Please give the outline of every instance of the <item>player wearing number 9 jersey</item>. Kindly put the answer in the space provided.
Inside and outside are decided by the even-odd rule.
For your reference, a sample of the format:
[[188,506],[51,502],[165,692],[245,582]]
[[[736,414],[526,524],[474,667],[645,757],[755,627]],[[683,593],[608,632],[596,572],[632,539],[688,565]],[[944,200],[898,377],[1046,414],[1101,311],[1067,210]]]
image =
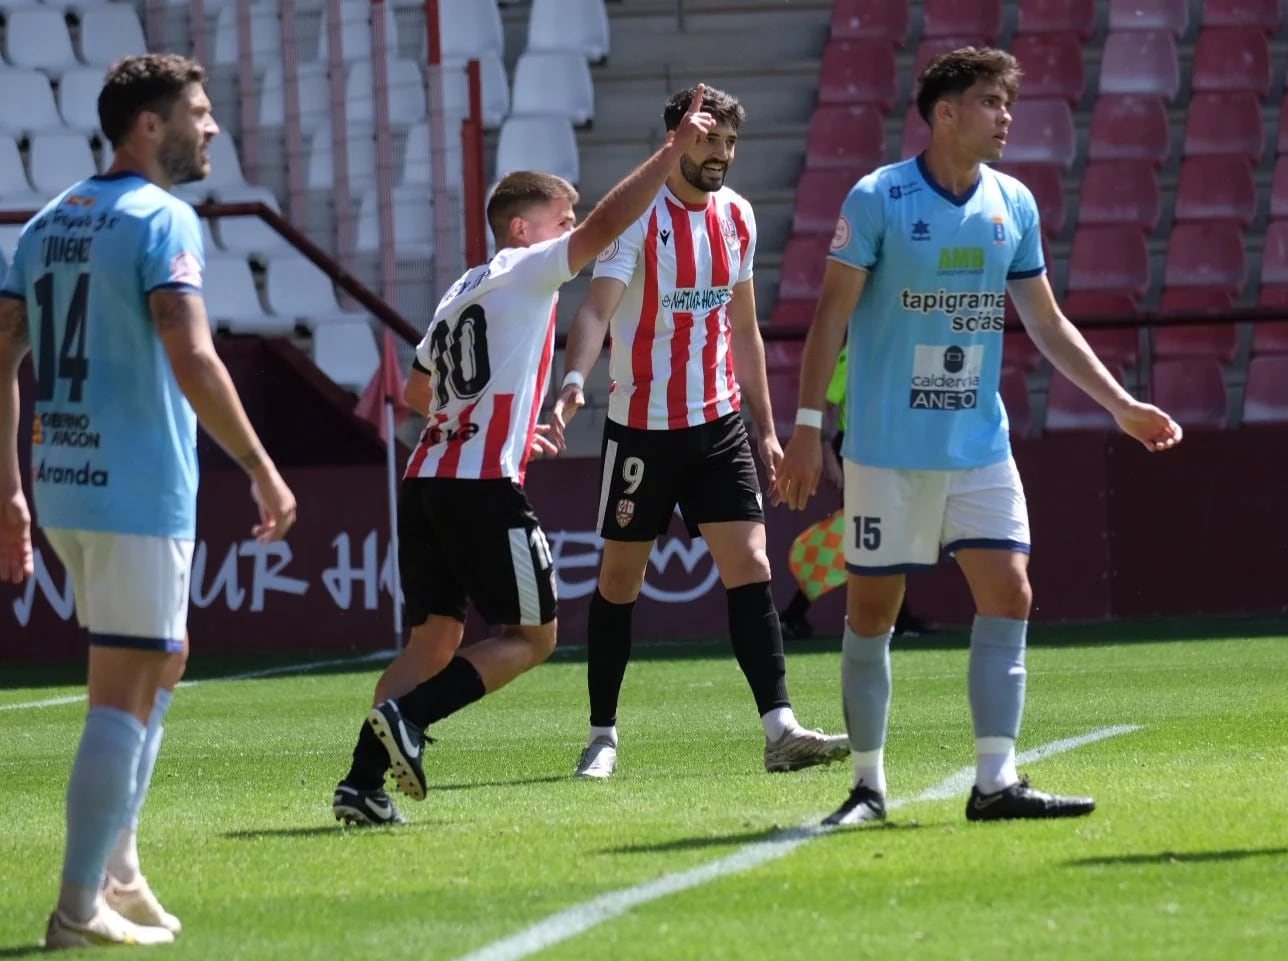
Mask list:
[[36,373],[36,421],[33,432],[33,489],[44,533],[71,577],[77,616],[89,637],[88,712],[68,788],[66,846],[58,905],[48,921],[45,944],[51,948],[110,943],[156,943],[172,940],[180,921],[161,907],[139,868],[135,831],[162,737],[164,714],[186,661],[189,571],[195,534],[197,421],[249,472],[262,517],[252,532],[264,540],[281,538],[294,521],[296,503],[252,430],[226,370],[215,352],[200,292],[204,262],[200,229],[193,208],[169,194],[169,187],[207,176],[209,143],[217,134],[200,64],[171,54],[128,57],[109,68],[98,102],[100,126],[116,151],[111,169],[65,189],[23,228],[0,298],[0,577],[18,582],[33,571],[28,512],[16,466],[17,367],[30,348]]
[[[390,766],[401,791],[423,800],[427,786],[421,758],[425,728],[499,688],[549,657],[556,643],[554,570],[548,544],[521,485],[531,454],[558,450],[535,420],[549,377],[554,341],[554,308],[558,288],[586,266],[646,209],[683,152],[708,134],[715,121],[703,111],[700,87],[673,140],[615,188],[580,226],[574,228],[577,191],[559,176],[532,172],[509,173],[495,187],[486,212],[499,250],[489,262],[468,270],[443,296],[421,344],[404,395],[411,406],[427,414],[427,424],[407,468],[399,498],[400,572],[411,630],[408,645],[378,680],[374,706],[360,731],[350,770],[332,797],[335,816],[352,824],[379,824],[401,820],[382,788]],[[458,653],[469,603],[501,634]]]

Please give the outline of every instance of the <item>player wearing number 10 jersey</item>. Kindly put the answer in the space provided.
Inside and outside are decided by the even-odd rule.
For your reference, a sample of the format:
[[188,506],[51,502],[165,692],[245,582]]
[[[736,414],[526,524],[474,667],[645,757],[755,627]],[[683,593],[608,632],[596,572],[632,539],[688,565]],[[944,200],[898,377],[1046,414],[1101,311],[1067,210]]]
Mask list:
[[[646,209],[683,151],[704,138],[715,122],[702,108],[701,89],[682,118],[675,139],[615,188],[579,227],[574,227],[577,192],[569,183],[551,174],[524,172],[505,175],[493,191],[486,213],[499,250],[490,262],[468,270],[443,296],[422,342],[404,394],[410,405],[427,413],[428,422],[407,469],[399,498],[400,568],[411,633],[407,647],[383,674],[354,752],[351,770],[336,788],[332,807],[337,818],[362,825],[400,821],[382,787],[390,766],[401,791],[423,800],[427,785],[422,763],[423,729],[508,683],[550,656],[556,641],[554,569],[546,538],[521,486],[529,456],[558,450],[535,421],[548,380],[554,341],[554,309],[558,288],[586,266]],[[458,654],[468,602],[501,633]]]

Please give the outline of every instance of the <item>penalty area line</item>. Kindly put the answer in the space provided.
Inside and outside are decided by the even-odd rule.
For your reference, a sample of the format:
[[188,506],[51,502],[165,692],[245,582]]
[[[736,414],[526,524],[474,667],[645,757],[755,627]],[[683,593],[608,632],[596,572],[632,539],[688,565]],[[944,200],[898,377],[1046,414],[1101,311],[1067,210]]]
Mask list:
[[[626,913],[637,906],[729,876],[750,870],[760,865],[786,856],[810,841],[833,830],[817,824],[809,824],[777,832],[770,837],[747,845],[730,855],[684,871],[665,875],[647,883],[607,893],[558,912],[514,934],[459,957],[456,961],[517,961],[576,936]],[[1017,764],[1027,764],[1140,729],[1141,725],[1118,725],[1094,730],[1081,735],[1048,743],[1017,755]],[[976,769],[969,767],[958,771],[937,785],[908,800],[895,800],[888,805],[889,809],[897,809],[909,803],[950,799],[965,792],[973,782]]]

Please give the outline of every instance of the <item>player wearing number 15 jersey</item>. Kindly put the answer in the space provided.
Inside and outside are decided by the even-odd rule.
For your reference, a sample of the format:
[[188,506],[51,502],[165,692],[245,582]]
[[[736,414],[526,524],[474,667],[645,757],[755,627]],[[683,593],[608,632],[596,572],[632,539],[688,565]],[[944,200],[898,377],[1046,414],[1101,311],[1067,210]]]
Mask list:
[[[490,262],[468,270],[443,296],[421,344],[404,394],[411,406],[427,413],[427,424],[406,471],[399,499],[399,562],[411,633],[407,647],[383,674],[354,751],[352,768],[335,790],[332,807],[337,819],[360,824],[392,823],[400,819],[383,790],[386,769],[391,767],[399,788],[414,799],[424,799],[427,784],[421,759],[425,728],[506,684],[550,656],[556,641],[554,570],[548,544],[521,485],[530,455],[557,451],[536,421],[552,361],[556,291],[596,257],[648,206],[683,151],[704,138],[714,124],[699,93],[681,119],[676,138],[612,190],[579,227],[574,227],[577,191],[563,179],[546,173],[520,172],[502,177],[489,200],[487,216],[499,250]],[[459,653],[468,602],[501,634]]]
[[43,530],[71,577],[78,620],[89,633],[88,708],[67,792],[67,838],[60,895],[46,932],[47,948],[113,943],[158,943],[172,940],[180,921],[160,906],[139,869],[135,832],[162,736],[162,719],[186,661],[189,570],[194,544],[197,477],[195,430],[198,422],[250,473],[262,520],[252,531],[263,540],[281,538],[295,519],[295,500],[261,447],[213,345],[201,294],[204,254],[194,209],[169,193],[169,187],[207,176],[209,143],[217,133],[199,64],[175,55],[125,57],[108,71],[98,102],[100,126],[116,151],[110,171],[72,185],[24,227],[0,296],[0,577],[17,581],[32,573],[29,518],[16,463],[17,367],[29,348],[33,353],[36,389],[31,481]]

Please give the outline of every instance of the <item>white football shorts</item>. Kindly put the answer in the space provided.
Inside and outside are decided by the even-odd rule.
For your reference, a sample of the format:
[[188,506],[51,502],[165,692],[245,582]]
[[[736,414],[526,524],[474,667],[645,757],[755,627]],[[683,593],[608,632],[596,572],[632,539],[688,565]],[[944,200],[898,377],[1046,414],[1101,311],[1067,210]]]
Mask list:
[[44,529],[44,533],[71,577],[78,621],[90,634],[90,644],[174,653],[183,650],[189,602],[191,565],[194,547],[193,540],[68,529]]
[[857,574],[879,575],[894,574],[936,565],[942,549],[950,554],[960,548],[994,548],[1028,553],[1031,547],[1026,498],[1013,458],[993,465],[963,470],[931,471],[878,468],[844,460],[844,509],[848,524],[845,542],[846,569]]

